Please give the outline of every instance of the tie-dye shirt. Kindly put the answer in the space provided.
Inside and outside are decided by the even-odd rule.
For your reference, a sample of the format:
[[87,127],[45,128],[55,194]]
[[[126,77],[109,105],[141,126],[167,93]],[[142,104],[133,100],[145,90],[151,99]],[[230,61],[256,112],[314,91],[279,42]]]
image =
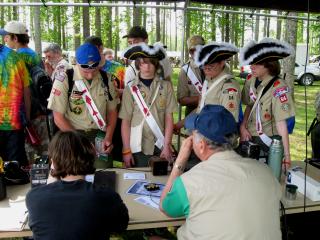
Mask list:
[[32,67],[37,65],[41,66],[41,59],[39,55],[34,51],[31,49],[27,47],[28,48],[19,48],[17,51],[17,52],[19,55],[24,61],[28,69],[32,68]]
[[116,77],[117,82],[116,83],[116,88],[123,89],[124,87],[124,86],[125,66],[118,62],[114,61],[109,61],[107,60],[102,68],[102,70],[106,72],[111,74]]
[[17,130],[22,128],[21,118],[20,113],[22,104],[24,100],[24,88],[29,86],[31,80],[27,69],[24,62],[18,55],[15,51],[3,45],[0,45],[0,130]]

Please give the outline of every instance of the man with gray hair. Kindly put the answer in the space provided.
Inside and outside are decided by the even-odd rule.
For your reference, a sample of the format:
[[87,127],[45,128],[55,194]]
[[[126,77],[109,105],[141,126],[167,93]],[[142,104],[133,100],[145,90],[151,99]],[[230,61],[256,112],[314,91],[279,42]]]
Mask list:
[[[221,105],[205,105],[199,114],[193,114],[186,118],[185,127],[192,131],[192,135],[184,140],[168,181],[162,193],[160,204],[160,209],[166,214],[172,217],[186,216],[186,222],[179,228],[177,233],[178,239],[246,239],[253,240],[257,239],[280,240],[281,238],[279,209],[281,196],[281,188],[279,183],[272,173],[268,166],[248,158],[243,158],[232,150],[233,145],[237,139],[237,125],[231,113]],[[192,148],[202,162],[183,174],[183,172]]]
[[72,66],[63,58],[62,51],[61,47],[57,44],[55,43],[51,43],[42,51],[45,55],[45,61],[44,66],[45,64],[45,69],[53,81],[57,80],[61,81],[64,77],[66,70],[72,68]]

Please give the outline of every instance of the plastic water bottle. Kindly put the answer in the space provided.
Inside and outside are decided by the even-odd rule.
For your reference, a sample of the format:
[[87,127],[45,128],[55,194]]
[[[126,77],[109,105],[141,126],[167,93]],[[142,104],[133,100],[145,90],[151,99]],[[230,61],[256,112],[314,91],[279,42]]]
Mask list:
[[280,181],[281,176],[282,164],[284,150],[283,147],[282,140],[281,136],[276,135],[276,136],[273,137],[271,145],[269,149],[268,160],[268,165],[271,169],[275,177]]
[[97,135],[95,139],[95,146],[97,154],[99,160],[106,161],[108,161],[108,154],[104,153],[103,141],[105,136],[105,133],[100,131]]

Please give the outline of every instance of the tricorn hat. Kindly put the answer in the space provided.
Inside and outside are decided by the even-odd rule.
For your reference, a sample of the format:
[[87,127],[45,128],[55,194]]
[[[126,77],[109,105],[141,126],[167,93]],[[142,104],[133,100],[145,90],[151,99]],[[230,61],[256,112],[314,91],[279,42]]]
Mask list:
[[240,50],[240,65],[242,66],[255,64],[259,63],[275,61],[289,56],[294,53],[293,47],[287,43],[276,39],[268,38],[264,38],[259,42],[251,41],[245,46]]
[[138,58],[155,58],[159,60],[161,60],[165,58],[166,54],[162,44],[157,43],[153,45],[148,45],[145,43],[140,43],[138,44],[133,46],[124,51],[123,56],[128,59],[130,60],[134,60]]
[[237,47],[236,47],[232,44],[223,42],[219,43],[215,42],[210,43],[203,46],[199,45],[196,47],[195,56],[195,64],[199,66],[202,66],[225,60],[236,54],[239,51]]

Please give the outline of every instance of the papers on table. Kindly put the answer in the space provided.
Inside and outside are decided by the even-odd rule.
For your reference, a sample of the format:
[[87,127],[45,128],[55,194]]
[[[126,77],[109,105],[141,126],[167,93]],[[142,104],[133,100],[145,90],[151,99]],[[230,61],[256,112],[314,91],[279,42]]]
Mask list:
[[[7,207],[1,206],[0,228],[0,231],[22,231],[24,228],[27,222],[27,218],[28,214],[27,215],[27,210],[24,199],[18,199],[14,201],[9,200],[8,205]],[[12,209],[16,209],[13,212]]]
[[159,185],[159,190],[151,191],[147,191],[145,187],[149,182],[145,181],[137,181],[128,189],[127,193],[129,194],[133,194],[149,196],[156,197],[160,197],[165,185],[160,183],[155,183],[158,187]]
[[158,197],[146,196],[142,196],[140,197],[139,197],[135,199],[134,200],[142,204],[152,208],[160,210],[159,209],[160,198]]
[[145,178],[145,173],[141,172],[142,173],[124,173],[124,179],[127,180],[144,180]]

